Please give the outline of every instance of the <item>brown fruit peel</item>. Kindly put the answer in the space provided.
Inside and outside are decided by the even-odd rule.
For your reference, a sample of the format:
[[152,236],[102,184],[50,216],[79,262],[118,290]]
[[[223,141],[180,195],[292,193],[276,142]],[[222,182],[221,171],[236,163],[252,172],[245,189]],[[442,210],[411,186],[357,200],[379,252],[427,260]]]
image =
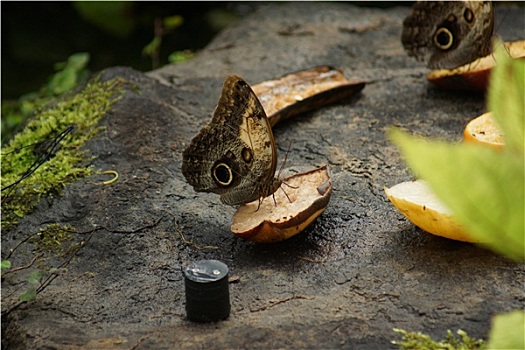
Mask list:
[[[445,69],[441,70],[434,70],[427,74],[427,80],[441,88],[453,90],[459,90],[477,92],[485,92],[487,87],[491,69],[495,66],[496,62],[492,53],[490,55],[480,58],[468,64],[449,70]],[[513,59],[525,59],[525,40],[519,40],[521,41],[507,42],[504,43],[506,50]]]
[[271,196],[263,200],[258,210],[259,202],[255,201],[240,206],[234,215],[231,230],[238,237],[258,243],[270,243],[285,240],[301,232],[311,224],[324,210],[329,203],[332,187],[328,166],[324,166],[316,169],[293,175],[283,180],[285,184],[274,194],[275,202]]
[[343,74],[341,70],[328,66],[320,66],[288,74],[280,78],[263,82],[251,87],[259,99],[270,121],[272,127],[280,121],[311,110],[317,109],[324,106],[353,96],[364,88],[365,82],[360,80],[350,81]]

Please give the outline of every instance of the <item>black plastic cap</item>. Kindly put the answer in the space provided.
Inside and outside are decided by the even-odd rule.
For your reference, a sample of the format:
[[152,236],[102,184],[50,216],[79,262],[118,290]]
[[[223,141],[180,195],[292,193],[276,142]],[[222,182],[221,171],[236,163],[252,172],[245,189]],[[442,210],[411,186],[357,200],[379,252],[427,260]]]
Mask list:
[[228,267],[222,262],[215,260],[200,260],[189,264],[183,271],[185,279],[186,309],[187,318],[192,321],[199,322],[214,322],[228,318],[230,313],[230,305],[228,275]]

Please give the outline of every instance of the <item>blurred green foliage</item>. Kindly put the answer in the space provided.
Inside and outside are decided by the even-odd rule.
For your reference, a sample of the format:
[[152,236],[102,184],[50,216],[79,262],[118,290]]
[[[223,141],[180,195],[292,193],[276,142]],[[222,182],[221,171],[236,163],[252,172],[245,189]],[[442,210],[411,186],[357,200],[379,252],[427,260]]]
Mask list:
[[[142,54],[151,58],[152,62],[152,68],[154,69],[159,68],[161,64],[159,59],[163,38],[173,32],[174,29],[179,27],[184,23],[182,16],[176,15],[163,18],[164,19],[156,19],[154,23],[154,36],[151,42],[146,45],[142,50]],[[176,51],[169,55],[167,60],[171,63],[176,63],[191,59],[194,55],[185,55],[184,52],[192,52],[188,50],[183,51]],[[177,55],[175,59],[172,58],[173,55]]]
[[40,285],[42,280],[45,275],[44,271],[40,270],[33,270],[28,274],[27,279],[28,284],[29,283],[30,287],[23,293],[19,296],[19,300],[24,302],[31,301],[35,299],[36,299],[37,292],[36,290],[39,285]]
[[435,341],[429,336],[420,332],[410,332],[400,329],[394,329],[395,332],[402,335],[402,339],[397,341],[392,341],[392,344],[399,346],[399,350],[483,350],[487,348],[485,342],[480,339],[473,339],[465,332],[461,330],[457,330],[458,338],[455,337],[453,333],[449,330],[447,332],[446,338],[440,341]]
[[66,62],[62,62],[55,64],[56,73],[49,77],[47,83],[42,86],[37,92],[32,92],[21,96],[18,100],[10,101],[2,101],[1,112],[2,117],[1,130],[2,145],[7,140],[20,124],[24,123],[35,111],[39,109],[52,99],[65,93],[73,89],[80,83],[87,81],[89,73],[87,66],[90,56],[88,53],[77,53],[70,56]]
[[1,269],[1,270],[5,270],[11,268],[11,262],[7,260],[2,260],[0,265]]
[[131,15],[134,6],[134,2],[124,1],[112,1],[108,2],[90,1],[74,1],[72,4],[79,14],[87,21],[103,29],[114,36],[123,38],[129,36],[135,28],[136,24],[136,18]]
[[214,2],[138,2],[134,1],[100,2],[81,1],[77,2],[36,2],[28,6],[20,2],[2,2],[2,86],[2,100],[15,99],[28,92],[37,90],[45,79],[51,74],[54,62],[63,61],[74,52],[89,52],[91,56],[89,69],[94,72],[112,66],[127,66],[140,71],[147,71],[151,69],[151,57],[141,55],[143,49],[155,35],[155,20],[162,19],[166,27],[173,28],[172,32],[163,37],[162,49],[159,53],[160,65],[167,64],[169,55],[174,52],[187,50],[195,52],[206,46],[215,35],[226,26],[260,6],[256,3]]
[[[500,41],[494,44],[497,65],[492,69],[488,93],[488,108],[504,135],[505,145],[504,150],[496,150],[485,145],[464,143],[452,144],[443,141],[420,139],[398,130],[391,130],[390,136],[394,143],[399,147],[412,170],[427,181],[437,196],[452,210],[458,221],[464,225],[472,236],[486,243],[487,247],[497,253],[519,262],[525,261],[525,212],[524,208],[525,184],[525,105],[522,100],[525,95],[525,61],[517,59],[511,59]],[[525,313],[520,309],[507,314],[500,314],[493,317],[488,344],[464,343],[444,345],[423,334],[396,330],[403,335],[403,341],[393,343],[402,349],[472,349],[485,348],[492,349],[525,349]]]
[[176,51],[172,53],[168,56],[168,61],[171,63],[178,63],[186,61],[192,59],[195,54],[195,53],[189,50],[185,50],[181,51]]
[[90,57],[89,53],[77,53],[70,56],[66,62],[62,62],[55,64],[55,70],[58,72],[51,76],[47,84],[43,86],[41,94],[45,97],[55,97],[73,89],[80,83],[86,81],[89,73],[87,67]]
[[489,336],[488,347],[490,349],[525,349],[525,312],[522,310],[516,310],[511,312],[503,314],[499,314],[493,317],[491,329]]
[[[128,66],[138,70],[145,71],[170,63],[177,63],[191,59],[197,51],[206,45],[216,33],[249,11],[255,5],[220,2],[144,2],[124,1],[102,2],[79,1],[64,3],[44,2],[34,3],[29,7],[19,2],[7,2],[2,4],[2,11],[10,15],[2,17],[3,42],[2,50],[2,144],[37,109],[51,99],[71,89],[84,80],[90,71],[95,72],[111,66]],[[67,62],[55,64],[68,56]]]
[[407,163],[414,173],[426,180],[438,198],[451,209],[457,219],[468,231],[471,236],[482,242],[488,248],[515,261],[525,261],[525,212],[524,208],[525,184],[525,142],[524,138],[525,118],[525,105],[523,101],[525,94],[525,62],[518,59],[511,59],[500,41],[494,45],[497,49],[495,53],[497,65],[492,70],[488,93],[488,110],[492,112],[494,119],[504,134],[505,146],[503,150],[496,150],[485,145],[468,143],[452,144],[438,140],[428,140],[415,137],[399,130],[392,130],[390,135],[395,144],[400,148]]

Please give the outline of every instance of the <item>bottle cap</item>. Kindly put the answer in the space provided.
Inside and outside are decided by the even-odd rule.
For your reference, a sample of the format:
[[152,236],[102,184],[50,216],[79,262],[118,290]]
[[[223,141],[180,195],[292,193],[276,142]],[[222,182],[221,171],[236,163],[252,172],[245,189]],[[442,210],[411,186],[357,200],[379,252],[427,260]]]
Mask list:
[[186,306],[186,313],[189,320],[199,322],[213,322],[228,318],[230,310],[228,275],[229,270],[226,264],[216,260],[201,260],[190,263],[183,271],[185,282]]

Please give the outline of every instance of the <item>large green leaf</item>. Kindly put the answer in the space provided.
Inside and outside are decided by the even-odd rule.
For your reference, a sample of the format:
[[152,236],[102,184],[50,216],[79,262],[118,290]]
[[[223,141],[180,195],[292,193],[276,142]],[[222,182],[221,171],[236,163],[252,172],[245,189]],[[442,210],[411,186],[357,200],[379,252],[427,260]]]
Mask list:
[[496,251],[517,260],[525,260],[524,231],[524,165],[523,158],[509,152],[500,152],[487,147],[470,144],[453,145],[440,141],[429,141],[414,137],[400,131],[396,130],[391,132],[392,139],[401,149],[407,162],[414,172],[426,180],[435,193],[452,211],[473,236],[487,242]]
[[458,221],[464,225],[473,236],[488,243],[488,247],[501,254],[518,261],[525,260],[525,232],[524,205],[525,183],[524,139],[525,112],[524,102],[525,90],[525,61],[508,59],[501,45],[496,55],[498,63],[492,74],[489,90],[489,109],[494,111],[495,117],[504,132],[506,145],[502,152],[480,144],[452,144],[441,141],[433,141],[417,138],[398,130],[391,130],[390,136],[394,143],[399,146],[410,168],[419,176],[426,180],[437,196],[453,211]]
[[496,42],[497,49],[495,54],[495,58],[498,63],[494,68],[491,75],[490,87],[488,93],[488,109],[493,112],[493,116],[505,135],[505,144],[507,149],[523,156],[525,149],[525,64],[522,59],[511,60],[508,55],[501,42]]
[[525,349],[525,313],[521,310],[516,310],[510,313],[497,315],[493,317],[491,330],[489,336],[488,349]]

